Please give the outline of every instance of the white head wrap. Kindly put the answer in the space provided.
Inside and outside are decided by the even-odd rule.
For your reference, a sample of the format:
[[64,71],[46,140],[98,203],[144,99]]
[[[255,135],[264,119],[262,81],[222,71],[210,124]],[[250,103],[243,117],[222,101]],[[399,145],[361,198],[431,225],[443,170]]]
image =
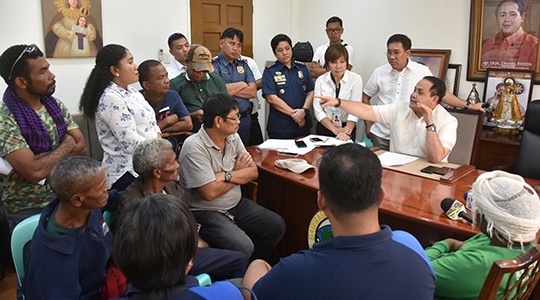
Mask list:
[[481,174],[472,186],[472,198],[473,218],[474,224],[478,224],[477,217],[477,212],[484,217],[487,223],[487,231],[490,237],[493,237],[495,227],[496,234],[500,234],[503,238],[507,240],[509,246],[514,242],[524,243],[534,241],[538,230],[540,229],[540,200],[537,194],[531,186],[526,183],[522,177],[501,171],[495,171]]

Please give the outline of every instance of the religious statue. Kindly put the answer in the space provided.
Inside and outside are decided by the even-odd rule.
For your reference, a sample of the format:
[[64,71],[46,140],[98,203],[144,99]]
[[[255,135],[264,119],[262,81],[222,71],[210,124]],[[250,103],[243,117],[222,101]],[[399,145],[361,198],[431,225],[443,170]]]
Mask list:
[[508,76],[503,79],[505,89],[501,96],[497,106],[493,114],[492,121],[495,125],[494,131],[499,134],[512,135],[519,135],[519,129],[522,125],[522,121],[523,117],[522,114],[516,93],[516,79],[510,76]]

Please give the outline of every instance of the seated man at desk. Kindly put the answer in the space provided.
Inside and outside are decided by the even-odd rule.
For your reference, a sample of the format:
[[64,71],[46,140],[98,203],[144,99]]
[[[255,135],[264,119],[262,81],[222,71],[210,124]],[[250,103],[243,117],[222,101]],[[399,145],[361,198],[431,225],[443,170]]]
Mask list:
[[302,251],[285,258],[272,268],[266,262],[259,260],[253,262],[244,276],[243,286],[252,287],[258,299],[350,299],[351,297],[365,299],[432,299],[435,287],[435,275],[419,242],[411,234],[401,231],[392,231],[389,226],[380,225],[378,220],[379,204],[384,197],[381,187],[382,169],[379,159],[372,151],[359,145],[350,143],[328,149],[322,157],[319,168],[319,190],[317,200],[318,207],[325,212],[332,226],[334,238],[314,245],[312,250]]
[[200,235],[211,247],[238,251],[242,252],[254,259],[259,258],[267,259],[285,232],[285,222],[279,215],[242,196],[240,185],[245,184],[257,178],[258,174],[257,167],[250,155],[245,149],[238,133],[240,120],[238,103],[235,98],[222,93],[218,93],[208,97],[203,105],[203,125],[196,134],[192,135],[185,141],[179,156],[180,167],[180,184],[187,192],[187,198],[196,220],[201,224]]
[[345,111],[366,120],[389,124],[391,129],[390,136],[390,151],[426,158],[430,162],[436,163],[447,160],[448,155],[456,143],[458,121],[444,109],[440,104],[446,92],[445,84],[438,78],[431,76],[426,76],[416,84],[414,91],[410,97],[410,103],[402,102],[379,106],[372,106],[354,101],[348,101],[325,96],[320,96],[322,108],[330,106],[339,107]]
[[[532,247],[537,233],[540,228],[540,200],[534,189],[519,176],[500,171],[493,171],[479,176],[473,185],[472,192],[473,222],[482,232],[464,242],[449,238],[438,242],[425,250],[437,275],[435,295],[446,299],[477,299],[494,261],[515,258]],[[503,284],[499,289],[497,299],[501,297],[505,289]]]

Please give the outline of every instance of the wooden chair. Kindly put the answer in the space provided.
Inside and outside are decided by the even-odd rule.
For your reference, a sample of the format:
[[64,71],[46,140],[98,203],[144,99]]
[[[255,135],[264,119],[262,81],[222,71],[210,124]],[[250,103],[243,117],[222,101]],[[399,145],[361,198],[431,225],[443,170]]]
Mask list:
[[[495,299],[502,282],[502,284],[505,288],[504,296],[499,299],[528,299],[532,292],[540,277],[540,265],[538,262],[540,258],[540,245],[532,248],[525,253],[514,259],[503,260],[495,261],[482,288],[478,299],[484,300],[491,299]],[[507,274],[509,274],[503,282],[503,277]]]
[[474,157],[479,138],[482,130],[483,112],[477,111],[467,111],[459,109],[451,109],[447,108],[447,111],[458,120],[457,136],[456,143],[448,158],[448,162],[458,164],[470,164],[474,161]]

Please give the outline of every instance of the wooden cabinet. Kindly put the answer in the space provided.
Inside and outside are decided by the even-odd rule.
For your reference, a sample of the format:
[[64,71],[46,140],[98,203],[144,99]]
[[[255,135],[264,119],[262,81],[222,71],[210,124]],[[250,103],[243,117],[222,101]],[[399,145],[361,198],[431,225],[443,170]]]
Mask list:
[[496,133],[490,128],[488,129],[483,129],[476,150],[475,158],[473,164],[479,169],[490,171],[495,167],[514,164],[516,160],[520,142],[520,136],[501,135]]

